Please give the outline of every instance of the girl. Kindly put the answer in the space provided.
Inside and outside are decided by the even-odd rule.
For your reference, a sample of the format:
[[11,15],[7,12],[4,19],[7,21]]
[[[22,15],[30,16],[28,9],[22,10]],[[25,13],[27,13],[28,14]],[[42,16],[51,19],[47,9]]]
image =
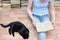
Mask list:
[[[46,32],[50,30],[47,28],[50,28],[51,24],[50,24],[51,22],[54,26],[55,19],[54,6],[54,0],[29,0],[28,3],[27,11],[29,16],[32,21],[34,26],[36,27],[38,34],[38,40],[46,40]],[[51,27],[52,29],[54,28],[52,27]],[[46,29],[46,30],[45,31],[45,29]]]

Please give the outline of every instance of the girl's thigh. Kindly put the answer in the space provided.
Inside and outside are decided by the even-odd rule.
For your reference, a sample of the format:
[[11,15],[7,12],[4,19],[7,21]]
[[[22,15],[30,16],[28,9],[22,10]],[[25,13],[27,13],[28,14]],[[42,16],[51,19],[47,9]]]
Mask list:
[[40,17],[36,15],[33,15],[33,17],[36,22],[40,22]]
[[41,22],[50,21],[50,17],[47,13],[47,15],[41,16],[40,19]]

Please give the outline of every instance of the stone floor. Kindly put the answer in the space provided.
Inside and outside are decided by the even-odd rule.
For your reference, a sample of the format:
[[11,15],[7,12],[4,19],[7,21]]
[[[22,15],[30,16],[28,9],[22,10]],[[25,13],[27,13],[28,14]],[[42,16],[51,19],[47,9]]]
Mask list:
[[[4,10],[0,11],[0,23],[2,23],[6,25],[7,24],[13,21],[19,21],[25,24],[26,26],[30,31],[30,35],[29,39],[26,40],[37,40],[38,36],[37,38],[37,33],[35,28],[32,24],[27,14],[26,9],[25,10],[15,9],[11,9],[9,10]],[[55,7],[56,15],[56,19],[55,23],[56,23],[54,27],[56,29],[53,31],[47,32],[47,40],[60,40],[60,21],[59,23],[60,19],[60,8],[58,6],[56,9]],[[0,40],[25,40],[17,33],[15,33],[15,37],[12,37],[12,36],[8,34],[8,28],[2,28],[0,25]]]

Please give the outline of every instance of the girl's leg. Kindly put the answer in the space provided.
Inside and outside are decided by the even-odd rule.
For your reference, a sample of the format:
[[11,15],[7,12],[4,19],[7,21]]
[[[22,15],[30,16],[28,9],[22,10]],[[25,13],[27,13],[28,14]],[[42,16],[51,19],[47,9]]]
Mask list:
[[46,40],[46,32],[38,32],[38,40]]

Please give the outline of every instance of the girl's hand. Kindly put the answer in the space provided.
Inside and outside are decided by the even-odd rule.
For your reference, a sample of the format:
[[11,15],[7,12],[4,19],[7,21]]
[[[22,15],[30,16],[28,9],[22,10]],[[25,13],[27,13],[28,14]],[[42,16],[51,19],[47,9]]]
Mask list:
[[55,26],[55,20],[53,20],[51,21],[53,26]]

